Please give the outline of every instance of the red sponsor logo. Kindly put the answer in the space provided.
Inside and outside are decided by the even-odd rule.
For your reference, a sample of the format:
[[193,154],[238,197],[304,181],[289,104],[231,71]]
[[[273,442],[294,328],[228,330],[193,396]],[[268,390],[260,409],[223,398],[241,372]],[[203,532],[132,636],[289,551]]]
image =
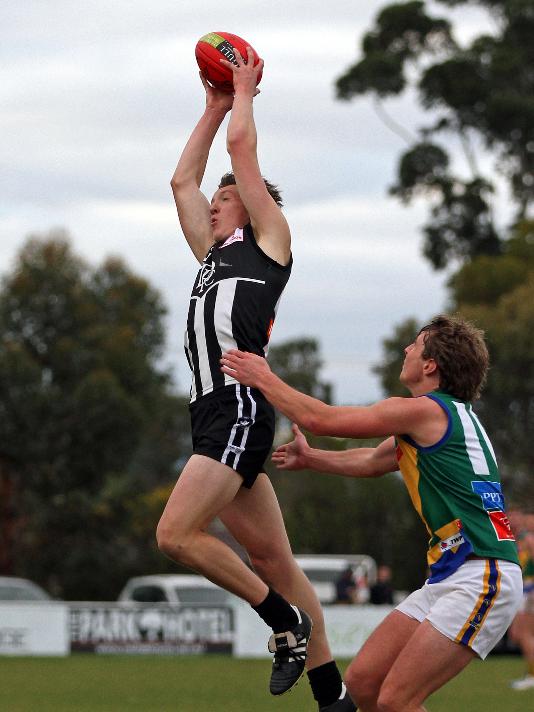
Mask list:
[[509,520],[505,512],[499,511],[488,512],[488,514],[491,522],[494,528],[498,540],[516,540],[511,528]]

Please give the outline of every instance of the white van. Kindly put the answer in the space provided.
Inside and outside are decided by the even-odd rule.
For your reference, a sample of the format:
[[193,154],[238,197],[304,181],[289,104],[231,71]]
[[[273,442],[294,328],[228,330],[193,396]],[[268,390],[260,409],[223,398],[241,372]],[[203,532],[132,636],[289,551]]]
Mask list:
[[202,576],[185,574],[162,574],[140,576],[129,579],[120,594],[117,600],[122,603],[157,603],[188,604],[224,605],[233,601],[236,597]]

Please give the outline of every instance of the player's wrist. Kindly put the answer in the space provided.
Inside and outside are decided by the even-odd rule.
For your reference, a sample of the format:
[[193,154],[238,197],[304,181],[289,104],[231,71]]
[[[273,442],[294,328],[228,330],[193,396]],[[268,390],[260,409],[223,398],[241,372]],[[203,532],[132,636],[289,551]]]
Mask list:
[[256,88],[248,85],[239,86],[239,85],[235,87],[234,96],[234,100],[238,98],[242,98],[246,100],[252,101],[256,92]]
[[273,380],[274,374],[269,370],[264,371],[257,374],[255,386],[264,393],[264,394],[268,399],[273,384]]
[[314,470],[320,468],[321,462],[319,455],[320,451],[314,448],[308,446],[306,450],[302,455],[303,460],[307,469]]
[[205,110],[205,114],[209,117],[215,118],[222,121],[228,112],[230,111],[231,107],[218,106],[207,104]]

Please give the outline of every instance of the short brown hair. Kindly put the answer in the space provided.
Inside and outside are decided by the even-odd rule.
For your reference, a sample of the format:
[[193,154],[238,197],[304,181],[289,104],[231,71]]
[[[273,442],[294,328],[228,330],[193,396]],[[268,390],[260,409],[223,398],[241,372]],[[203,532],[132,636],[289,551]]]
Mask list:
[[[262,178],[269,194],[281,209],[283,205],[281,194],[279,188],[266,179]],[[225,187],[229,185],[236,185],[236,180],[233,172],[229,172],[223,175],[218,186],[219,189]]]
[[484,337],[484,332],[459,316],[438,315],[432,319],[430,323],[420,329],[420,333],[426,332],[422,357],[426,359],[433,358],[439,368],[440,388],[462,400],[470,401],[478,398],[485,383],[489,365],[489,356]]

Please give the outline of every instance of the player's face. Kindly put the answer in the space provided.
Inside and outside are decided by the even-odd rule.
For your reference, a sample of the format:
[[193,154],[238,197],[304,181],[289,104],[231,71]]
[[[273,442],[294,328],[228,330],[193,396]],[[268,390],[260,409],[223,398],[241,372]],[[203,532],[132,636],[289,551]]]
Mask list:
[[231,235],[232,235],[236,228],[242,227],[249,222],[249,216],[239,195],[238,190],[236,185],[229,185],[217,190],[212,199],[210,209],[213,238],[216,242],[223,241]]
[[427,332],[422,332],[417,337],[413,343],[409,345],[404,349],[405,357],[400,376],[401,383],[409,388],[417,384],[422,380],[424,373],[423,368],[426,360],[422,358],[425,345],[424,341]]

